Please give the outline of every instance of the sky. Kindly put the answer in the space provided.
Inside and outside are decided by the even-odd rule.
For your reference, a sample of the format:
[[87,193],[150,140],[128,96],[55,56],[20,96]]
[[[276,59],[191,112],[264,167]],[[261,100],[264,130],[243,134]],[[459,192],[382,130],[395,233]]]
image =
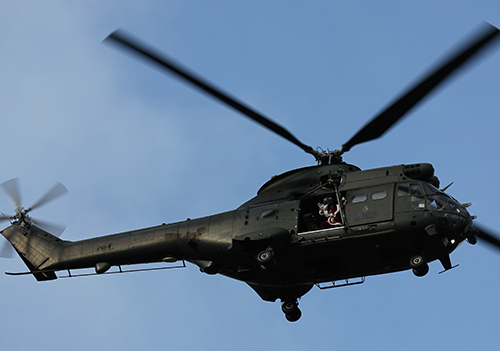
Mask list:
[[[305,144],[335,150],[419,76],[477,30],[484,20],[500,27],[499,1],[376,1],[247,1],[144,1],[46,1],[0,2],[0,88],[1,152],[0,183],[19,176],[24,206],[31,205],[58,180],[68,188],[70,194],[37,210],[33,217],[66,225],[64,240],[78,240],[233,210],[251,198],[271,176],[315,163],[310,155],[244,117],[101,41],[116,28],[123,28],[159,48],[288,129]],[[365,284],[323,291],[315,288],[299,301],[303,316],[297,323],[287,323],[278,303],[265,302],[244,283],[220,276],[207,276],[190,264],[184,269],[67,279],[39,283],[31,276],[14,277],[0,274],[0,343],[3,350],[89,350],[142,350],[167,348],[173,350],[273,350],[278,349],[404,350],[497,350],[500,343],[500,254],[486,245],[463,245],[451,255],[456,268],[442,275],[440,262],[431,263],[429,275],[418,279],[409,271],[367,278]],[[421,162],[432,163],[443,186],[454,182],[448,192],[462,202],[471,202],[470,213],[478,216],[477,222],[499,231],[498,200],[500,105],[500,43],[496,44],[381,138],[353,148],[343,159],[364,169]],[[0,260],[0,270],[10,272],[27,270],[18,256]],[[11,213],[12,205],[0,195],[0,212]]]

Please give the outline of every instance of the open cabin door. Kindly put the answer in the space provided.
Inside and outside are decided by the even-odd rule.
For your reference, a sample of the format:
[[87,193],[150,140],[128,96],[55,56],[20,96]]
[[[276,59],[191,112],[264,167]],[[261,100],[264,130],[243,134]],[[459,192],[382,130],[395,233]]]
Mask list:
[[[343,227],[345,223],[342,223],[342,217],[336,195],[333,191],[333,193],[328,193],[321,195],[312,196],[301,199],[300,204],[300,209],[298,221],[298,233],[302,233],[316,231],[326,229],[330,229]],[[341,200],[345,197],[341,196]]]

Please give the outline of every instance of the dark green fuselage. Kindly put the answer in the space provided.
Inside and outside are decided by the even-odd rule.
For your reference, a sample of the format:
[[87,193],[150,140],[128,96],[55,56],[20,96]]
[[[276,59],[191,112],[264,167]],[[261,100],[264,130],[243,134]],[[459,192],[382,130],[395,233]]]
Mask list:
[[[34,226],[26,227],[16,223],[3,231],[4,236],[11,242],[38,280],[56,279],[55,271],[94,267],[97,273],[104,273],[109,267],[154,262],[189,261],[199,266],[202,271],[211,274],[219,273],[248,283],[265,300],[299,298],[315,284],[411,269],[410,259],[417,254],[424,256],[427,263],[439,259],[447,269],[448,256],[466,237],[472,221],[467,211],[454,200],[436,189],[428,182],[436,182],[431,164],[403,165],[362,171],[348,164],[336,164],[298,169],[273,178],[260,189],[257,196],[233,211],[196,219],[74,242],[61,240]],[[318,206],[325,198],[342,199],[343,224],[337,227],[325,225],[326,219],[318,214]],[[273,253],[272,261],[264,265],[255,258],[263,249]]]

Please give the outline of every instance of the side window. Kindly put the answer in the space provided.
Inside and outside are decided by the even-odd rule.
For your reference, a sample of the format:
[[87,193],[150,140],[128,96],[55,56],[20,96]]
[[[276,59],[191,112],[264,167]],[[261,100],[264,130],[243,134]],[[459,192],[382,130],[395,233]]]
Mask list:
[[352,203],[354,204],[359,203],[365,202],[368,198],[367,194],[363,193],[361,194],[357,194],[352,197],[351,202]]
[[386,198],[388,194],[386,190],[381,190],[383,191],[376,191],[371,194],[371,199],[375,201],[377,200],[381,200]]

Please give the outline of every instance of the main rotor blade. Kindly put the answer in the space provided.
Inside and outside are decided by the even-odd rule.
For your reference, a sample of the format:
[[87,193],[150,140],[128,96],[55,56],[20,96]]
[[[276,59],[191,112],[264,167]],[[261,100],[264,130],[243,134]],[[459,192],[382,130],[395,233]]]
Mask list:
[[479,234],[478,232],[477,237],[490,244],[491,245],[495,246],[496,249],[500,249],[500,240],[497,236],[490,233],[489,231],[482,227],[480,227],[474,226],[479,229]]
[[4,215],[6,214],[1,213],[0,216],[0,221],[9,220],[13,219],[12,218],[12,216]]
[[14,207],[16,209],[20,207],[21,199],[18,183],[18,178],[13,178],[1,184],[0,185],[3,189],[4,191],[7,195],[10,201]]
[[378,138],[388,130],[408,112],[412,108],[451,74],[476,54],[482,48],[499,35],[499,29],[487,23],[485,28],[476,36],[472,42],[467,44],[457,53],[433,70],[409,90],[390,106],[374,118],[346,143],[342,147],[342,152],[348,151],[355,145],[369,141]]
[[29,211],[30,211],[47,203],[54,199],[67,193],[68,193],[68,191],[64,185],[63,185],[59,182],[57,182],[52,188],[33,205],[30,207]]
[[205,79],[179,64],[166,55],[127,34],[122,30],[117,30],[109,35],[104,41],[109,41],[121,45],[136,54],[158,65],[162,68],[193,85],[206,93],[240,112],[249,118],[269,129],[301,148],[306,152],[311,154],[318,159],[320,154],[310,146],[304,144],[300,141],[288,131],[265,116],[242,103]]

